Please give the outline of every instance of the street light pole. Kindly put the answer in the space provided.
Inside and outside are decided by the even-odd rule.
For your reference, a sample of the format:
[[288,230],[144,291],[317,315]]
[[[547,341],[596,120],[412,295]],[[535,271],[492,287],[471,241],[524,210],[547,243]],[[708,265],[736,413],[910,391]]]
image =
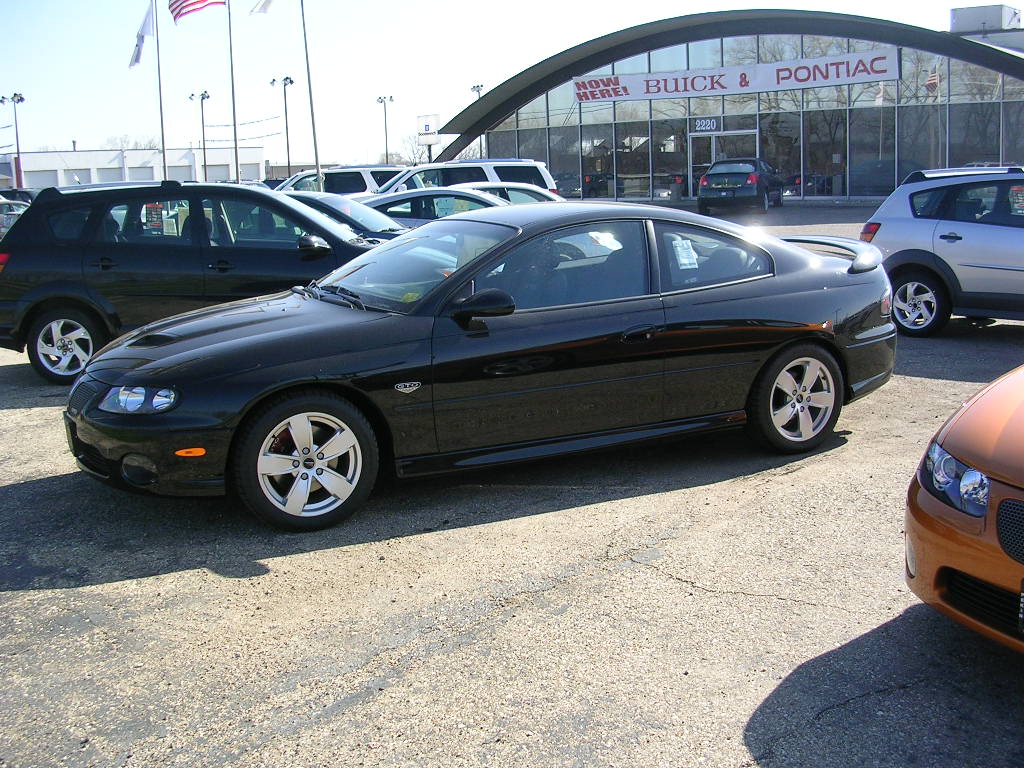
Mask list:
[[[469,89],[475,93],[478,101],[480,99],[483,88],[482,84],[475,84]],[[484,137],[481,133],[480,140],[480,149],[479,149],[481,158],[486,157],[484,141]]]
[[192,100],[199,99],[201,119],[201,128],[203,163],[203,181],[208,182],[207,169],[207,161],[205,131],[204,101],[211,97],[205,89],[199,95],[191,94],[188,99]]
[[384,159],[385,164],[389,163],[388,139],[387,118],[387,105],[389,102],[393,102],[393,97],[389,96],[386,97],[382,96],[377,98],[377,102],[383,105],[384,113],[384,144],[385,148]]
[[[291,176],[290,147],[288,115],[287,96],[287,87],[295,83],[291,77],[286,76],[280,80],[283,92],[284,112],[284,123],[286,143],[287,178]],[[271,85],[274,86],[278,81],[276,78],[271,80]]]
[[14,115],[14,123],[16,138],[16,159],[15,163],[16,167],[16,187],[23,187],[20,151],[20,140],[17,115],[17,105],[26,101],[21,93],[15,93],[10,97],[0,97],[0,104],[11,101]]

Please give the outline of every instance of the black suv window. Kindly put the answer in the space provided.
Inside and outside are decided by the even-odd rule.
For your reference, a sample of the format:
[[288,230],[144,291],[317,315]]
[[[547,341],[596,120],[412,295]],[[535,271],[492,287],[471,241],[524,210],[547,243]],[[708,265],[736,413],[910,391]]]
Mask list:
[[698,288],[771,274],[773,267],[768,256],[750,245],[722,234],[684,225],[656,222],[655,227],[663,289],[667,291]]
[[536,166],[530,165],[523,165],[519,166],[495,166],[495,172],[499,179],[503,181],[533,184],[542,188],[546,188],[546,183],[540,171]]
[[53,239],[60,241],[72,241],[80,239],[91,211],[90,207],[83,207],[60,211],[50,214],[47,219]]
[[104,212],[95,238],[98,242],[113,243],[154,244],[162,245],[187,243],[191,244],[191,233],[186,229],[189,216],[189,204],[187,200],[171,199],[137,199],[120,202],[116,201]]
[[247,200],[207,199],[202,202],[205,218],[209,221],[210,241],[212,246],[227,247],[293,249],[298,248],[298,238],[307,232],[303,224],[260,203]]
[[350,172],[329,172],[325,174],[325,179],[324,183],[326,192],[341,194],[363,192],[367,191],[365,180],[360,172],[356,171]]

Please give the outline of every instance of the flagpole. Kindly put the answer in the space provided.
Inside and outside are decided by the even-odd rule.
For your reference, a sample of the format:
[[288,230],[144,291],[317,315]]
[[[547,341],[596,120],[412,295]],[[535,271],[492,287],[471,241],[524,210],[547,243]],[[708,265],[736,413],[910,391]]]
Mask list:
[[151,11],[153,15],[153,27],[156,51],[159,109],[161,140],[162,179],[166,180],[168,175],[166,153],[164,111],[162,93],[162,82],[160,48],[158,24],[158,15],[155,4],[156,0],[151,0]]
[[229,52],[231,87],[232,115],[233,128],[235,179],[236,183],[241,183],[240,172],[237,121],[234,66],[233,55],[233,42],[230,0],[226,0],[226,5],[228,20],[229,44]]
[[302,24],[305,55],[305,60],[307,72],[307,83],[309,98],[313,144],[314,156],[316,170],[317,188],[319,191],[323,191],[322,177],[318,151],[312,85],[307,33],[304,6],[304,0],[300,0],[300,8]]

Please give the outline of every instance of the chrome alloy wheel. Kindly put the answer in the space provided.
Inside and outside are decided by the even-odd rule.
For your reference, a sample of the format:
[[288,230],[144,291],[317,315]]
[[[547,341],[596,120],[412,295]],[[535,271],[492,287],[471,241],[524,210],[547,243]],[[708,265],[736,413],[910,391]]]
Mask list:
[[344,503],[353,492],[363,470],[361,449],[355,434],[342,420],[324,413],[309,412],[296,414],[278,424],[264,440],[257,461],[257,470],[261,489],[268,500],[285,513],[298,517],[315,517],[329,512]]
[[75,376],[82,370],[94,352],[94,342],[88,329],[81,324],[71,319],[56,319],[44,326],[36,339],[36,347],[40,364],[53,373],[63,376]]
[[898,287],[893,300],[893,308],[897,321],[906,328],[923,328],[929,326],[934,320],[937,310],[938,301],[932,288],[922,282],[909,281]]
[[772,423],[780,435],[789,440],[800,442],[810,440],[821,432],[829,422],[836,405],[836,390],[832,375],[827,367],[818,360],[807,356],[793,361],[777,375],[772,388],[770,403]]

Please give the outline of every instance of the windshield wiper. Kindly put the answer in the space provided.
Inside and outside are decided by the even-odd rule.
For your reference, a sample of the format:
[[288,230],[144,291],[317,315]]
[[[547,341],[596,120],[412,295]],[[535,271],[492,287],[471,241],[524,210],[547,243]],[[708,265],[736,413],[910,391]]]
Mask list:
[[361,310],[367,309],[360,299],[359,295],[344,287],[335,285],[321,287],[320,290],[325,292],[340,296],[346,301],[350,303],[352,307]]
[[307,286],[296,285],[291,287],[291,292],[300,295],[306,295],[317,299],[321,298],[321,294],[320,289],[315,280]]

